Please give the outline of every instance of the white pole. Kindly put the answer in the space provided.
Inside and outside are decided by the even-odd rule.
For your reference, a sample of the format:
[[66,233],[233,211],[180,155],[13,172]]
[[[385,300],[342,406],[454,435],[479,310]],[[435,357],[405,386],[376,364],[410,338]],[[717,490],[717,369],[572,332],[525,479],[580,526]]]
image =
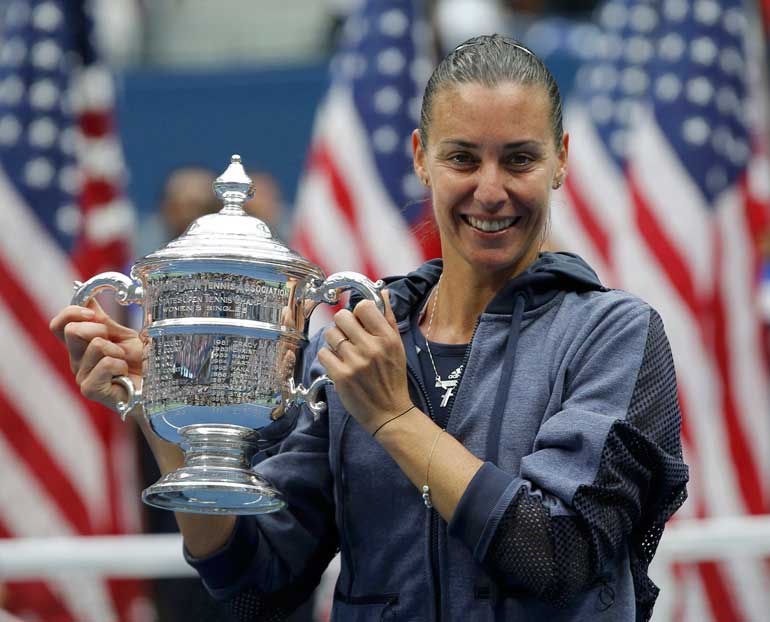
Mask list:
[[[157,535],[95,536],[60,538],[34,538],[0,539],[0,580],[30,579],[56,575],[69,571],[86,571],[112,577],[161,578],[195,576],[194,570],[183,560],[181,535],[176,534]],[[727,517],[697,520],[677,520],[666,529],[655,559],[656,578],[667,584],[666,568],[672,561],[685,562],[770,556],[770,515],[747,517]]]
[[0,578],[19,580],[59,575],[64,571],[86,571],[112,577],[158,578],[196,576],[195,571],[185,562],[182,552],[182,538],[177,534],[96,536],[49,538],[24,538],[0,540]]

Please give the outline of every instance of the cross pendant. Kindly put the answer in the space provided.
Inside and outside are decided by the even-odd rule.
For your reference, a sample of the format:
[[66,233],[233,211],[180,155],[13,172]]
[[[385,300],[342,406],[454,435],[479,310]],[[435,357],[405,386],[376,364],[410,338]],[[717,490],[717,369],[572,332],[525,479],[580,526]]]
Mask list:
[[437,376],[435,386],[438,388],[445,389],[440,406],[445,408],[453,393],[454,389],[457,385],[458,381],[454,379],[452,380],[442,380]]
[[453,394],[454,386],[455,385],[451,385],[446,387],[446,391],[443,395],[440,405],[442,408],[447,406],[449,400]]

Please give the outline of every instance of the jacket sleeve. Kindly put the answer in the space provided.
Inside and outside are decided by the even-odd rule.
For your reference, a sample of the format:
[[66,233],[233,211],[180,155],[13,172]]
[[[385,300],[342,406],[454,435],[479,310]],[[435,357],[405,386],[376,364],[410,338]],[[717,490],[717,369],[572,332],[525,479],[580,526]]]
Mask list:
[[[688,469],[682,460],[679,409],[673,361],[660,316],[645,306],[631,317],[609,317],[600,330],[600,335],[569,368],[562,409],[543,424],[535,440],[533,452],[522,460],[520,471],[515,477],[487,461],[474,477],[459,504],[449,526],[450,533],[464,540],[476,557],[504,587],[522,589],[551,604],[564,607],[574,595],[601,581],[604,567],[624,546],[628,547],[640,620],[649,618],[658,590],[647,576],[647,568],[655,552],[666,521],[685,500]],[[633,375],[627,398],[618,397],[621,376]],[[628,345],[637,339],[642,353],[629,362]],[[619,398],[626,400],[625,412],[617,412]]]
[[[209,592],[217,599],[225,602],[237,619],[275,621],[282,620],[311,594],[338,546],[335,524],[331,474],[328,459],[328,417],[322,416],[316,422],[304,406],[296,427],[281,444],[278,452],[257,464],[255,469],[282,493],[288,505],[286,509],[269,514],[239,517],[234,531],[229,540],[222,548],[206,558],[195,558],[185,549],[186,560],[197,570]],[[305,350],[306,361],[313,361],[321,343],[320,333]],[[302,375],[306,387],[321,371],[317,364],[307,367]]]

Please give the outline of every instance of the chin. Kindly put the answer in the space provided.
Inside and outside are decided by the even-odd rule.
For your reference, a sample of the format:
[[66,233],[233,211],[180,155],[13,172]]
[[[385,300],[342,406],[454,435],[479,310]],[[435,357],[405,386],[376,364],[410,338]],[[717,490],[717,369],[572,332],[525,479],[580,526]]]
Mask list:
[[492,252],[480,253],[467,257],[469,263],[473,266],[475,271],[481,275],[499,275],[504,278],[508,279],[523,271],[532,263],[537,259],[539,248],[531,247],[511,257],[509,248],[507,253],[498,253]]
[[481,275],[500,275],[509,278],[516,272],[522,263],[523,257],[501,259],[500,257],[475,257],[470,262],[475,271]]

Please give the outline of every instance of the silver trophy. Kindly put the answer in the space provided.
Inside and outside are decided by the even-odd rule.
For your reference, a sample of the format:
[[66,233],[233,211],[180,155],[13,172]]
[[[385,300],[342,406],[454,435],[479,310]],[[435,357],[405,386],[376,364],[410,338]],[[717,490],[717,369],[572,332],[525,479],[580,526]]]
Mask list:
[[210,514],[255,514],[279,510],[286,505],[279,492],[251,468],[252,459],[260,449],[277,441],[289,432],[303,403],[317,417],[326,409],[318,391],[332,381],[323,375],[304,388],[299,377],[310,312],[321,302],[336,304],[342,291],[354,290],[384,311],[381,284],[354,272],[340,272],[326,278],[321,269],[274,239],[264,222],[245,213],[241,207],[254,191],[238,156],[233,154],[229,167],[214,183],[214,191],[224,204],[221,212],[196,219],[181,236],[163,248],[136,261],[129,277],[117,272],[105,272],[76,285],[72,304],[85,305],[100,290],[111,289],[120,304],[140,304],[143,309],[143,360],[142,387],[135,386],[129,377],[114,378],[127,390],[128,400],[117,406],[123,418],[140,403],[152,429],[159,437],[182,447],[186,464],[143,491],[142,500],[151,505],[172,510]]

